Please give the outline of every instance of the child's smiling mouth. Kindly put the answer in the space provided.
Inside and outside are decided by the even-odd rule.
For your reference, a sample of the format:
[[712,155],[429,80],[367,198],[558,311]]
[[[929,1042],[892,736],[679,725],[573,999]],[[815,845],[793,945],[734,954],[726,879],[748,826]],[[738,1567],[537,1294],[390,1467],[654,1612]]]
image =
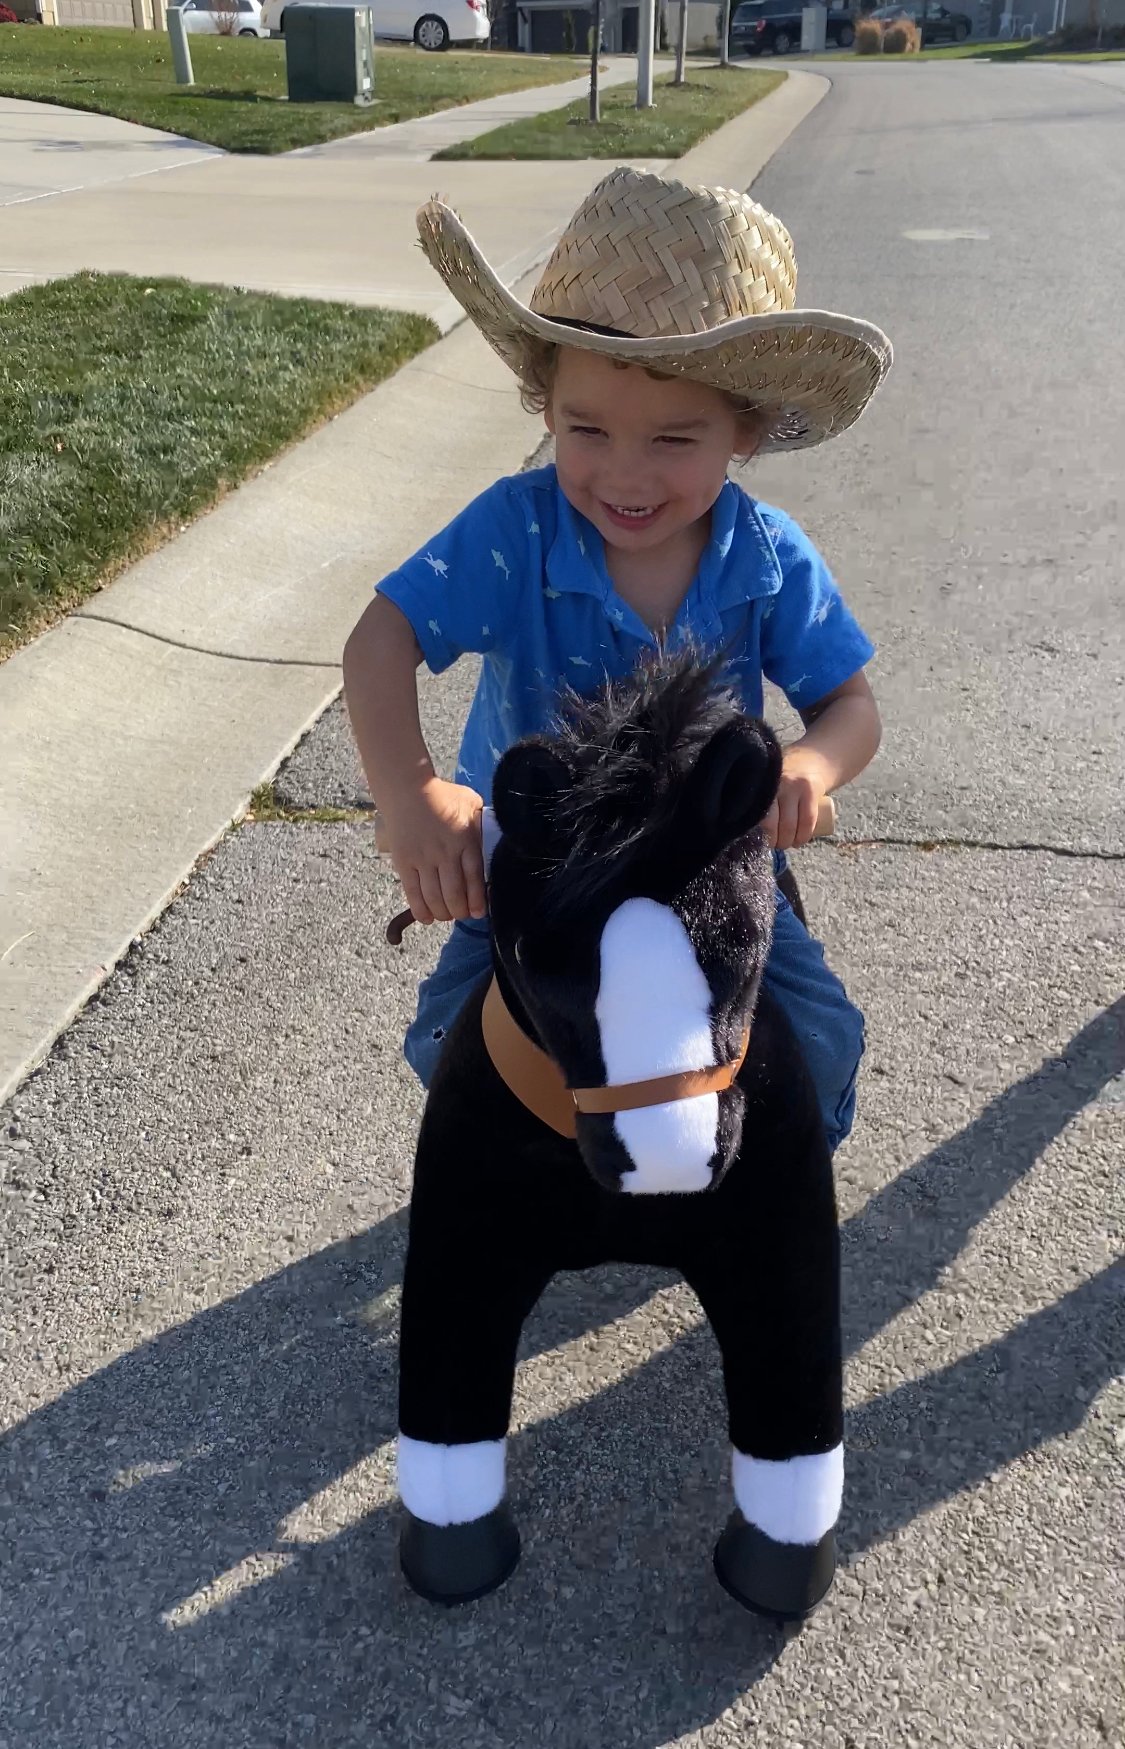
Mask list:
[[660,514],[663,505],[628,506],[615,504],[600,499],[601,507],[609,520],[616,526],[627,528],[644,528],[650,526]]

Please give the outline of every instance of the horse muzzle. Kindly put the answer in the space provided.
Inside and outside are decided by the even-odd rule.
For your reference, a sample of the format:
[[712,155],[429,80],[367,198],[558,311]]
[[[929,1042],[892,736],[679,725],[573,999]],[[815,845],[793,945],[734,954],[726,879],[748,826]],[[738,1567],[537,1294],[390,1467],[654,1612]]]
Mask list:
[[579,1118],[613,1117],[615,1137],[628,1156],[629,1172],[598,1170],[592,1160],[588,1162],[599,1181],[634,1194],[685,1193],[711,1188],[718,1143],[718,1096],[733,1087],[749,1048],[749,1030],[744,1032],[736,1056],[728,1063],[625,1083],[579,1088],[570,1087],[559,1064],[528,1037],[509,1011],[494,979],[482,1005],[482,1033],[488,1054],[501,1079],[523,1106],[561,1137],[583,1143]]

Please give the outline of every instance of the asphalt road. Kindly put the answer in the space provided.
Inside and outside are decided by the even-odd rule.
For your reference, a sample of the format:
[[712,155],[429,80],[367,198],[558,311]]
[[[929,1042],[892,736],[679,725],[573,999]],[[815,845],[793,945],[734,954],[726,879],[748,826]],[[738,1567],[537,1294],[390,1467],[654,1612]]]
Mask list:
[[[1125,1741],[1122,1670],[1125,1401],[1120,1169],[1125,1128],[1121,620],[1117,584],[1125,358],[1120,343],[1125,90],[1071,68],[831,67],[835,87],[757,186],[795,232],[804,299],[882,319],[900,348],[892,385],[853,437],[810,457],[761,468],[754,485],[801,514],[830,554],[881,650],[874,676],[889,724],[881,760],[845,798],[846,844],[806,851],[799,865],[811,915],[870,1022],[859,1122],[838,1163],[845,1246],[850,1465],[842,1537],[846,1562],[830,1604],[790,1643],[736,1610],[710,1577],[709,1550],[728,1509],[717,1356],[690,1295],[666,1276],[615,1270],[557,1282],[527,1326],[511,1466],[525,1561],[502,1594],[449,1616],[420,1603],[395,1576],[391,1487],[397,1287],[418,1095],[397,1055],[414,983],[438,945],[431,932],[391,954],[378,927],[397,899],[363,825],[260,825],[228,837],[3,1115],[5,1340],[0,1453],[0,1740],[42,1749],[255,1749],[268,1744],[478,1749],[733,1749],[756,1741],[799,1749],[1099,1749]],[[303,804],[355,796],[355,766],[334,712],[297,754],[280,788]],[[425,709],[440,754],[449,756],[468,676],[429,686]],[[987,233],[939,243],[905,233]]]

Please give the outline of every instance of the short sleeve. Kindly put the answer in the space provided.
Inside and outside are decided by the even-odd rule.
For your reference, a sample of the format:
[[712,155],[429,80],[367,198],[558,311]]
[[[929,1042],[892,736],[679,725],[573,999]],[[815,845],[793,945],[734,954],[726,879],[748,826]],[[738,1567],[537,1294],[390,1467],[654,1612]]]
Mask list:
[[763,674],[783,691],[795,709],[804,709],[816,703],[863,668],[874,653],[874,646],[846,605],[834,579],[821,555],[797,524],[780,512],[770,512],[762,518],[775,549],[782,576],[781,589],[767,602],[763,614],[761,649]]
[[520,597],[527,586],[531,546],[524,508],[511,480],[501,480],[471,503],[431,541],[376,586],[376,592],[390,600],[408,618],[428,667],[438,674],[467,652],[485,653],[504,648],[518,622]]

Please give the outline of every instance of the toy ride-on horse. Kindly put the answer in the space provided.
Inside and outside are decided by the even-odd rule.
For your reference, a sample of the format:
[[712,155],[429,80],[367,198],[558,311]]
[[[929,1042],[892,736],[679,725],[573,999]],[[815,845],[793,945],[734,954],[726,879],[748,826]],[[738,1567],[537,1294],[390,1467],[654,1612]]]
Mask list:
[[780,750],[771,732],[716,688],[713,670],[682,658],[652,667],[568,707],[555,734],[513,744],[495,770],[489,888],[494,973],[470,997],[448,1036],[432,1082],[417,1145],[402,1303],[398,1479],[405,1515],[399,1555],[407,1581],[425,1598],[448,1605],[481,1597],[510,1577],[521,1545],[505,1492],[505,1449],[522,1323],[555,1273],[612,1261],[673,1267],[695,1291],[721,1348],[732,1450],[734,1508],[713,1552],[720,1583],[746,1608],[786,1622],[809,1614],[832,1584],[843,1471],[838,1229],[829,1150],[812,1083],[790,1025],[762,983],[775,907],[774,861],[759,827],[779,787]]

